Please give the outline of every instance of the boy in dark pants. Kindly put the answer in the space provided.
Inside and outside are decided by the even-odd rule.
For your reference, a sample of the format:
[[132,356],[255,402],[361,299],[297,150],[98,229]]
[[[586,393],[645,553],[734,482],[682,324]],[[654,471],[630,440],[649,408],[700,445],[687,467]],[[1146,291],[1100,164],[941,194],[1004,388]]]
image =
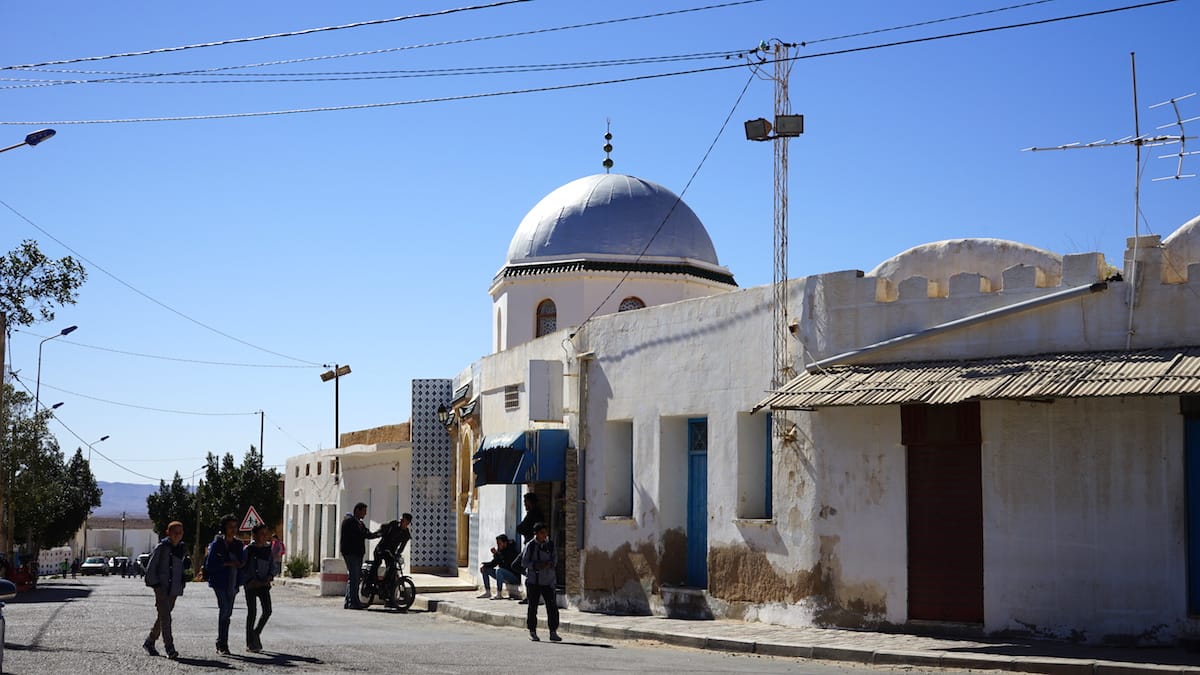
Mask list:
[[[248,651],[257,653],[262,651],[261,632],[272,614],[271,585],[274,575],[274,559],[271,543],[267,535],[268,527],[262,523],[252,529],[253,542],[247,548],[246,565],[242,568],[246,576],[245,582],[247,611],[246,620],[246,643]],[[256,624],[258,602],[262,607],[262,613]]]
[[527,596],[528,600],[527,625],[531,641],[540,641],[537,632],[537,610],[540,599],[546,602],[550,640],[555,642],[562,641],[557,632],[559,624],[559,612],[556,601],[556,551],[553,542],[548,539],[548,527],[540,522],[534,525],[534,537],[526,544],[522,556],[522,563],[527,575]]

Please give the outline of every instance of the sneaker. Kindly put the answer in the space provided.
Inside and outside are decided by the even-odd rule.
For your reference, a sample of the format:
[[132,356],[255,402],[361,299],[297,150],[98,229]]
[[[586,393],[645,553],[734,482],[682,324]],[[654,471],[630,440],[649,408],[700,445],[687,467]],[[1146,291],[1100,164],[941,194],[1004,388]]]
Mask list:
[[524,598],[520,599],[518,604],[525,605],[529,604],[528,603],[528,600]]
[[551,631],[549,638],[552,642],[560,642],[563,640],[556,631]]
[[178,660],[179,656],[178,652],[172,649],[167,651],[167,658],[171,660]]
[[506,598],[498,593],[491,598],[493,600],[505,600]]
[[535,642],[539,642],[540,640],[539,636],[537,635],[536,631],[532,630],[529,631],[530,640]]
[[221,655],[228,656],[232,654],[228,646],[217,643],[216,646],[216,651]]
[[484,592],[477,596],[477,598],[482,599],[488,599],[492,598],[492,595],[490,591],[484,591]]
[[158,652],[153,644],[147,641],[142,644],[143,648],[149,656],[158,656],[160,652]]

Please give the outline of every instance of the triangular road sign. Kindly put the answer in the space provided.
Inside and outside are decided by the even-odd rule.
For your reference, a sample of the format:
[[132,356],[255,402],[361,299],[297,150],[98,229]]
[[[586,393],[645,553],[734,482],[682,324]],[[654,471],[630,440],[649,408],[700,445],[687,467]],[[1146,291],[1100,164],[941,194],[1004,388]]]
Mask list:
[[242,531],[250,531],[256,526],[264,522],[253,506],[251,505],[241,523],[239,530]]

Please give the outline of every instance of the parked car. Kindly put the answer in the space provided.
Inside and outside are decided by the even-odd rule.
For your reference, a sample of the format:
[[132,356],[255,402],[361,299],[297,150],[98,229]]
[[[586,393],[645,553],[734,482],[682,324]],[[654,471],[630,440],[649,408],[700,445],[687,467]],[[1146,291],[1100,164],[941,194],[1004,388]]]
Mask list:
[[145,576],[149,560],[151,556],[149,553],[144,553],[137,556],[134,571],[140,576]]
[[80,568],[81,573],[85,575],[97,574],[110,575],[110,567],[107,559],[101,556],[92,556],[85,559]]
[[125,556],[115,556],[109,560],[110,572],[114,574],[120,574],[124,576],[128,574],[126,570],[127,565],[130,563],[130,559]]

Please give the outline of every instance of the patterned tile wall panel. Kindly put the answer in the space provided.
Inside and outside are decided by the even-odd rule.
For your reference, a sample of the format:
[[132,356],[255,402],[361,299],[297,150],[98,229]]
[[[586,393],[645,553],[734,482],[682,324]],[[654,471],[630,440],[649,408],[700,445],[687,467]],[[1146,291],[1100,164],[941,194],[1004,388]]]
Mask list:
[[412,444],[412,505],[414,537],[411,561],[413,567],[454,569],[456,565],[456,525],[451,495],[452,446],[449,433],[436,418],[437,406],[448,404],[453,397],[453,381],[449,379],[417,379],[412,382],[411,422]]

